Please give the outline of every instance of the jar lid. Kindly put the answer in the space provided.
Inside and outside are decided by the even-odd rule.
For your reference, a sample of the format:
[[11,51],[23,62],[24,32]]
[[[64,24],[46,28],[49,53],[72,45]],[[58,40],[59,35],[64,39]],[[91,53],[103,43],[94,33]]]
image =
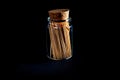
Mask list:
[[65,20],[69,18],[69,9],[52,9],[54,10],[50,10],[48,11],[50,19],[53,20]]

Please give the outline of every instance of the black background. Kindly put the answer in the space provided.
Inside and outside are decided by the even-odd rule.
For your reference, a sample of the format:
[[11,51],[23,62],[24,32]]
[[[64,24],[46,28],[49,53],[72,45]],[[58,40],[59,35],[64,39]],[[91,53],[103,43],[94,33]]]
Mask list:
[[[64,1],[52,0],[45,0],[43,1],[45,2],[41,1],[38,3],[28,3],[16,4],[15,15],[15,21],[16,29],[15,27],[16,34],[15,32],[16,38],[15,36],[16,48],[16,60],[15,58],[16,64],[16,78],[19,79],[23,78],[24,77],[30,78],[34,76],[41,78],[43,75],[43,78],[46,78],[47,76],[51,77],[52,80],[53,76],[59,76],[59,78],[75,78],[73,75],[76,75],[76,79],[77,77],[79,78],[83,77],[86,70],[85,64],[87,64],[85,61],[89,62],[89,60],[84,58],[90,55],[91,56],[93,56],[89,53],[94,53],[96,50],[93,51],[93,46],[92,42],[96,42],[97,39],[92,36],[98,36],[93,33],[96,32],[98,31],[94,31],[95,26],[98,26],[96,21],[98,17],[98,11],[97,2],[96,5],[92,5],[92,2],[90,2],[72,1],[62,0]],[[48,15],[48,10],[54,9],[58,9],[56,8],[66,8],[70,9],[70,17],[72,18],[73,32],[73,57],[70,59],[66,61],[55,61],[49,60],[46,56],[46,28],[48,23],[47,19]]]

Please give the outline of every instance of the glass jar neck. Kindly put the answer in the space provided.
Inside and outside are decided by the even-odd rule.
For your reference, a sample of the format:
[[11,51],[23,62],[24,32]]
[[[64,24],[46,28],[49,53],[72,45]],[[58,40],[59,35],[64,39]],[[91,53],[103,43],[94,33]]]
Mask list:
[[51,22],[71,22],[71,18],[65,19],[67,20],[51,20],[50,17],[48,17],[48,21]]

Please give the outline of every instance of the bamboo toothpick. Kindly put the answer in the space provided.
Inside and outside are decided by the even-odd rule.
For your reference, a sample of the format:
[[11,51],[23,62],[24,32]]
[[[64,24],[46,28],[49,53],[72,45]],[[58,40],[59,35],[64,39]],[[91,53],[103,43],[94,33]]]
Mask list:
[[69,28],[69,25],[67,23],[65,27],[63,27],[63,29],[65,37],[66,49],[66,56],[69,57],[71,56],[71,48],[70,37],[69,30],[66,28]]
[[50,57],[52,57],[52,54],[54,59],[56,57],[55,52],[56,54],[56,50],[55,47],[56,49],[55,44],[55,43],[54,39],[55,41],[53,33],[52,26],[50,25],[49,29],[50,37],[51,42],[50,40],[51,43],[50,50],[51,48],[50,53]]

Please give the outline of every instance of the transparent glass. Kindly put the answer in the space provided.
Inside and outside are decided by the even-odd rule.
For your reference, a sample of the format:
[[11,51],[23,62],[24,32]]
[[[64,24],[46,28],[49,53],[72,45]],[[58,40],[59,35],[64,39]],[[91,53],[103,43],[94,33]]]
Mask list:
[[47,34],[46,36],[47,40],[47,44],[46,42],[47,46],[46,45],[47,49],[47,56],[49,59],[56,60],[66,60],[71,58],[73,54],[73,28],[71,24],[71,18],[66,19],[68,20],[56,21],[52,21],[51,22],[50,17],[48,17],[48,25],[46,30]]

